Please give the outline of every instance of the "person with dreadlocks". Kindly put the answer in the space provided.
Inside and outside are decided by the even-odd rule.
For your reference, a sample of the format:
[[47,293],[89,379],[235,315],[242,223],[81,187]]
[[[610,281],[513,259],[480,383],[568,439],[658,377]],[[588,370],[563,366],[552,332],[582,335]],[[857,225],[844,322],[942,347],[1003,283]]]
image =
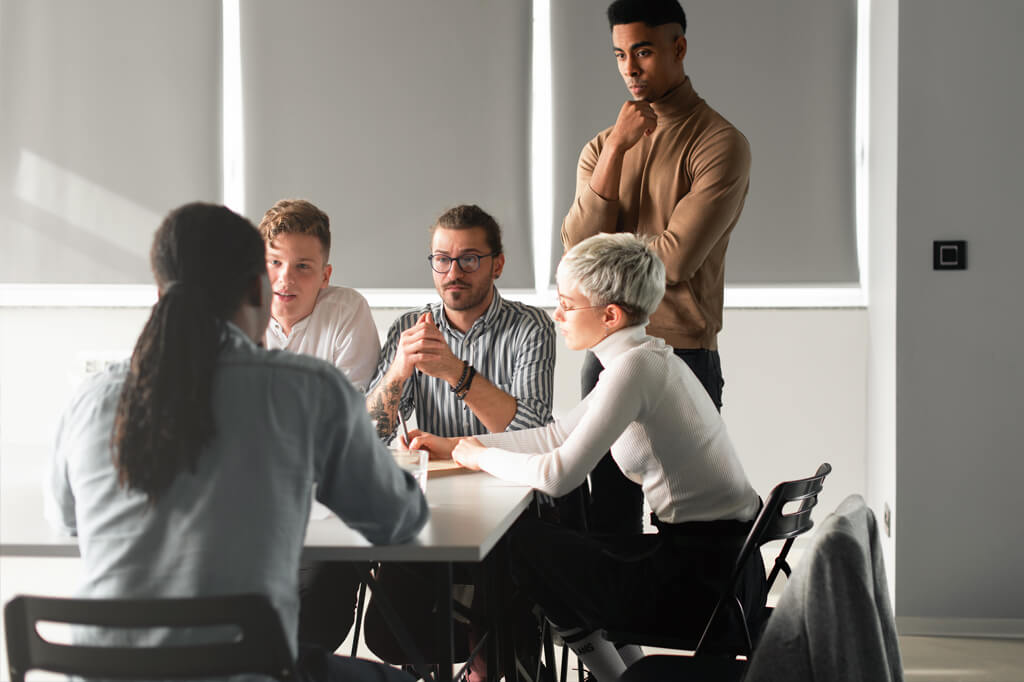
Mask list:
[[[367,680],[408,679],[403,673],[374,663],[328,655],[321,650],[300,651],[297,642],[298,598],[297,575],[314,482],[317,499],[373,543],[395,543],[413,538],[430,516],[425,500],[412,476],[400,470],[375,432],[365,410],[364,396],[333,366],[316,358],[260,348],[271,310],[263,240],[251,222],[221,206],[193,203],[170,212],[156,233],[150,256],[159,296],[129,360],[91,378],[78,391],[60,422],[48,480],[47,518],[78,538],[84,571],[79,595],[91,598],[189,597],[249,593],[266,594],[278,611],[304,680]],[[139,645],[188,641],[193,632],[145,632],[117,635]]]

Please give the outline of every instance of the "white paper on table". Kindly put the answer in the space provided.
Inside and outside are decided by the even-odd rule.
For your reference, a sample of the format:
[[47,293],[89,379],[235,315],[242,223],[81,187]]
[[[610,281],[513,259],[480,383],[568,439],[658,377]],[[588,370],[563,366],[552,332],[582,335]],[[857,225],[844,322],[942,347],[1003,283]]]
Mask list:
[[316,500],[316,485],[314,482],[310,516],[310,520],[321,520],[330,517],[333,513],[330,509]]

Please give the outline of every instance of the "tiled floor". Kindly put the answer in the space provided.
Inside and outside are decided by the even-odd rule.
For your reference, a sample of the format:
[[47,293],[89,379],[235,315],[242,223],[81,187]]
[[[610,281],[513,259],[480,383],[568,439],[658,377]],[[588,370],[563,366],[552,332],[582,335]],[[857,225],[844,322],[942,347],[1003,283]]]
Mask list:
[[1024,682],[1024,639],[993,639],[938,637],[901,636],[899,640],[904,665],[905,677],[908,682],[981,682]]
[[[906,682],[1024,682],[1024,639],[994,639],[939,637],[901,636],[899,640]],[[569,682],[573,682],[577,679],[574,672],[569,675]],[[647,648],[645,653],[659,653],[659,650]],[[575,660],[572,656],[570,666],[575,666]]]

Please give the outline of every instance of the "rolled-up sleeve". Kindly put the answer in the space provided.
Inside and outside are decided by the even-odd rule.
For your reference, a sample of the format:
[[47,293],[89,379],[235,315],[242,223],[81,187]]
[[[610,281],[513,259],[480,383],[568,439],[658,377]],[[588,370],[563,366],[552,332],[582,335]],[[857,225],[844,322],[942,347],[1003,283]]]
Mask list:
[[[376,371],[370,381],[366,392],[369,394],[373,392],[381,381],[394,360],[402,333],[415,323],[422,311],[414,311],[403,314],[390,327],[384,344],[380,351]],[[411,379],[405,382],[399,404],[399,410],[404,418],[408,419],[415,408],[415,395]],[[393,429],[387,439],[388,444],[393,440],[397,429]]]

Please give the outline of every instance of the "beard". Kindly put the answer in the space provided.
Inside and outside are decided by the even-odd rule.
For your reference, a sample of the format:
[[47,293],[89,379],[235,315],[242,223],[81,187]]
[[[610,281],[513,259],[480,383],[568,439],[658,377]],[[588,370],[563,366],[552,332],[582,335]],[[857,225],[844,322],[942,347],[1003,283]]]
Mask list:
[[442,300],[447,308],[454,311],[461,311],[471,309],[480,305],[485,301],[493,286],[493,280],[474,286],[458,281],[448,284],[459,284],[469,286],[464,289],[442,289],[440,293]]

